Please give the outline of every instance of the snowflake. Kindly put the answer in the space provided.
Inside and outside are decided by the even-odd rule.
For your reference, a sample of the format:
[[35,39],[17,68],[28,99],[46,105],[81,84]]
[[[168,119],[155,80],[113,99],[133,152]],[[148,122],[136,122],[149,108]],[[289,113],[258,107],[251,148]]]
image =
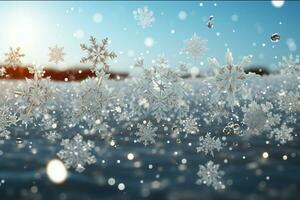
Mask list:
[[285,56],[282,57],[282,61],[278,64],[281,69],[281,74],[292,74],[299,73],[300,71],[300,56],[298,55],[294,57],[291,53],[288,58]]
[[198,58],[207,50],[206,45],[207,40],[202,40],[200,37],[199,38],[195,32],[192,37],[189,39],[185,41],[186,49],[185,47],[184,52],[188,53],[189,54],[194,58]]
[[137,127],[140,130],[134,134],[138,137],[137,142],[142,142],[145,146],[149,144],[151,144],[155,142],[156,133],[155,133],[158,129],[157,127],[153,127],[153,124],[149,121],[147,124],[145,120],[142,124],[138,124]]
[[209,152],[211,155],[211,156],[215,156],[214,155],[213,151],[215,150],[219,151],[221,150],[223,145],[219,138],[211,137],[211,133],[208,133],[204,136],[206,137],[200,136],[199,139],[199,147],[195,148],[197,149],[197,152],[204,152],[206,156]]
[[151,12],[146,6],[142,8],[138,8],[135,12],[134,10],[133,13],[134,19],[138,21],[138,25],[142,26],[143,30],[144,29],[148,27],[151,27],[153,22],[155,21],[155,19],[153,15],[154,15],[152,10]]
[[17,65],[21,65],[21,58],[25,56],[25,54],[20,53],[21,49],[22,48],[18,47],[15,49],[14,50],[11,46],[8,53],[5,53],[5,58],[6,56],[5,62],[7,67],[16,67]]
[[9,130],[6,130],[12,125],[16,125],[16,124],[18,120],[15,114],[12,114],[7,106],[2,106],[1,110],[0,111],[0,138],[10,139],[10,134],[11,134]]
[[29,73],[33,74],[33,79],[27,79],[26,77],[26,83],[25,88],[21,91],[15,91],[14,93],[23,97],[25,97],[25,99],[29,105],[27,106],[26,111],[26,115],[27,117],[31,115],[33,111],[33,109],[40,106],[45,104],[50,97],[52,96],[52,92],[49,87],[50,79],[49,77],[45,78],[42,78],[44,74],[44,73],[43,69],[37,69],[39,68],[35,65],[34,67],[30,67],[29,69]]
[[[95,71],[97,76],[102,70],[102,69],[106,72],[110,71],[109,70],[109,64],[106,62],[110,59],[112,60],[116,58],[118,56],[113,52],[109,52],[107,48],[107,47],[109,43],[108,38],[103,39],[101,44],[97,44],[96,37],[95,39],[92,35],[90,38],[90,40],[91,46],[87,46],[86,44],[81,44],[80,46],[82,50],[87,52],[88,53],[87,57],[83,57],[80,62],[83,63],[91,62],[92,63],[93,71]],[[102,65],[102,67],[98,66],[101,65]]]
[[208,186],[212,186],[215,190],[224,189],[225,189],[225,185],[223,184],[221,180],[224,174],[225,174],[224,171],[220,170],[219,169],[219,164],[215,164],[211,161],[209,161],[205,164],[207,165],[199,165],[199,170],[197,173],[197,174],[199,178],[196,182],[196,184],[204,184]]
[[183,131],[187,133],[188,134],[197,134],[195,133],[199,132],[197,121],[197,119],[190,116],[191,117],[185,118],[187,119],[182,120],[181,124],[183,125]]
[[189,67],[189,64],[184,62],[179,62],[179,68],[178,66],[179,70],[177,71],[183,75],[185,75],[189,73],[189,69],[188,71]]
[[61,139],[60,133],[59,135],[56,131],[48,131],[50,132],[46,132],[45,135],[46,139],[47,139],[52,142],[55,142],[59,139]]
[[89,133],[90,135],[94,135],[96,133],[100,135],[101,139],[107,139],[107,140],[111,138],[112,136],[112,134],[108,132],[108,128],[109,126],[104,122],[99,119],[97,119],[93,124],[89,124],[90,127],[92,127],[90,132]]
[[300,110],[300,93],[298,92],[288,91],[290,92],[283,91],[285,92],[282,92],[278,93],[279,105],[279,109],[283,111],[288,113],[291,112],[296,112]]
[[270,138],[274,138],[275,140],[281,142],[279,143],[284,144],[288,141],[292,141],[293,140],[293,136],[292,133],[294,129],[292,128],[287,127],[286,123],[284,123],[280,128],[276,128],[272,130],[269,136]]
[[244,67],[250,63],[251,63],[251,56],[244,56],[240,64],[237,65],[233,64],[233,58],[232,53],[228,48],[225,54],[226,61],[226,65],[222,67],[221,67],[216,59],[217,58],[208,58],[208,61],[209,65],[217,68],[217,72],[215,77],[215,81],[219,89],[219,93],[226,93],[227,95],[227,100],[232,108],[235,102],[235,96],[237,92],[241,89],[246,79],[253,75],[254,74],[246,74],[244,71]]
[[89,124],[94,124],[95,121],[99,119],[100,121],[107,113],[107,108],[109,104],[113,102],[116,98],[116,96],[111,94],[108,90],[103,87],[103,81],[108,79],[109,74],[103,74],[100,78],[92,79],[91,78],[83,81],[81,83],[79,92],[75,101],[73,101],[73,112],[71,116],[72,123],[76,123],[84,119]]
[[229,112],[226,108],[225,106],[225,102],[221,101],[216,102],[218,103],[213,103],[213,101],[207,105],[208,110],[203,113],[205,123],[207,124],[211,124],[211,122],[216,122],[219,124],[223,122],[222,120],[223,118],[227,118],[229,116]]
[[253,101],[246,107],[242,107],[242,111],[244,112],[244,116],[243,123],[247,125],[247,128],[246,133],[253,134],[257,135],[264,131],[272,130],[270,128],[280,123],[281,117],[277,114],[273,114],[270,109],[273,109],[273,104],[269,102],[266,102],[266,104],[257,104],[257,102]]
[[143,57],[139,57],[135,59],[134,67],[141,68],[145,67],[144,66],[144,58]]
[[55,117],[53,116],[55,115],[51,115],[47,113],[45,114],[44,114],[41,120],[41,121],[43,125],[43,130],[45,130],[56,129],[57,127],[57,121]]
[[87,142],[83,141],[83,137],[79,134],[78,134],[71,139],[63,139],[61,143],[61,145],[65,148],[60,151],[57,154],[58,157],[63,160],[67,168],[74,167],[76,171],[82,173],[85,169],[85,164],[89,164],[88,165],[92,164],[96,162],[96,158],[91,153],[91,152],[94,147],[95,146],[93,141],[88,140]]
[[50,56],[49,62],[53,62],[52,61],[56,64],[57,64],[61,61],[65,61],[64,60],[65,53],[63,52],[64,48],[65,47],[61,47],[59,48],[56,44],[55,46],[51,48],[50,46],[49,49],[49,58]]
[[[177,113],[184,110],[185,102],[183,98],[185,95],[184,87],[184,83],[176,72],[169,68],[167,60],[163,57],[160,57],[156,62],[155,60],[155,65],[150,69],[144,69],[142,78],[138,80],[136,89],[138,94],[142,95],[140,99],[145,99],[148,105],[147,109],[154,115],[158,122],[163,119],[167,118],[167,113],[173,110]],[[184,113],[180,114],[184,116]]]

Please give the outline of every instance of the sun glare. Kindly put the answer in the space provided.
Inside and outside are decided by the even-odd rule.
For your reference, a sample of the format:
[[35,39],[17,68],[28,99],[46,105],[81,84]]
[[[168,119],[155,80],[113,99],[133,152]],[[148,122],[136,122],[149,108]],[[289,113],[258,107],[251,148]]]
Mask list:
[[63,183],[66,179],[68,175],[68,174],[67,170],[65,166],[60,160],[54,159],[48,162],[46,169],[46,172],[50,180],[54,183],[58,184]]
[[7,33],[10,44],[10,45],[15,46],[20,46],[24,48],[28,48],[32,46],[36,41],[39,34],[36,18],[35,18],[31,15],[27,13],[18,13],[18,14],[11,17],[10,16],[9,22],[5,30]]

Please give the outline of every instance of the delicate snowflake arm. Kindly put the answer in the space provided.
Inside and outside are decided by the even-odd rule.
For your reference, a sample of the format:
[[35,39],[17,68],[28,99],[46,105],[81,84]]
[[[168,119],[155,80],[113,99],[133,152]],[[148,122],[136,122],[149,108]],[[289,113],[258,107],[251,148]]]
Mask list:
[[226,54],[225,52],[225,58],[227,66],[229,66],[233,65],[233,57],[232,53],[228,47]]
[[238,65],[242,68],[243,68],[251,63],[251,60],[252,56],[244,56],[242,59],[241,63]]
[[208,65],[212,67],[219,68],[220,68],[220,64],[218,62],[216,58],[209,58],[207,59],[208,61]]

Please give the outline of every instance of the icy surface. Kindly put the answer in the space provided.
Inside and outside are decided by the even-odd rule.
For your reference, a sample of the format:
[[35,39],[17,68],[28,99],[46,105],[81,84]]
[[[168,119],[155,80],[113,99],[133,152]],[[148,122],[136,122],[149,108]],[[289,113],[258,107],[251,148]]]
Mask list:
[[[146,107],[150,105],[137,93],[133,93],[136,86],[136,80],[115,81],[105,81],[99,90],[91,92],[91,88],[95,89],[96,80],[89,80],[82,83],[62,83],[50,82],[45,85],[52,94],[38,104],[32,103],[29,99],[14,93],[17,89],[26,88],[28,83],[24,81],[17,82],[1,81],[1,102],[0,165],[0,180],[6,180],[0,187],[1,197],[13,199],[97,199],[138,199],[145,197],[152,199],[199,199],[199,195],[204,199],[220,198],[227,199],[264,199],[276,196],[280,198],[294,198],[299,195],[300,168],[299,149],[300,141],[297,135],[300,129],[299,116],[299,88],[300,79],[295,75],[273,75],[245,81],[247,88],[235,97],[237,101],[233,108],[221,99],[215,101],[213,79],[183,80],[187,86],[187,96],[180,96],[189,106],[187,114],[182,115],[177,108],[171,107],[158,122],[152,112]],[[61,185],[51,184],[44,171],[47,161],[60,157],[69,168],[69,176],[66,182]],[[65,153],[61,153],[71,141],[76,141],[76,137],[80,141],[76,146],[80,155],[72,159]],[[208,132],[217,142],[212,147],[208,144],[198,152],[199,136],[205,138]],[[218,176],[212,180],[201,172],[210,166]],[[13,116],[21,114],[27,116],[16,122]],[[25,112],[28,105],[32,107],[29,116]],[[34,193],[30,192],[35,185],[39,189]],[[78,162],[83,167],[78,170]],[[259,120],[252,116],[259,116]]]

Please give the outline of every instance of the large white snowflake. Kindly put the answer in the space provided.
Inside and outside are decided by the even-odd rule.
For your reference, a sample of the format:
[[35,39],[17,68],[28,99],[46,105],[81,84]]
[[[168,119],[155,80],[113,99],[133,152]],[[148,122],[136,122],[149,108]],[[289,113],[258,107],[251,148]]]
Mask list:
[[232,53],[228,48],[225,54],[226,65],[222,67],[221,67],[216,59],[217,58],[208,58],[208,62],[210,66],[215,67],[216,67],[216,71],[215,82],[219,90],[218,93],[226,93],[227,97],[227,100],[231,107],[234,105],[235,101],[235,96],[237,92],[241,89],[245,81],[248,77],[252,75],[253,74],[246,74],[244,71],[244,67],[249,64],[251,63],[251,56],[244,56],[240,64],[237,65],[233,64],[233,58]]
[[155,137],[157,136],[156,132],[158,128],[157,127],[153,127],[153,125],[149,120],[148,122],[144,121],[143,123],[139,124],[137,124],[138,132],[137,132],[134,134],[138,137],[137,142],[143,143],[145,146],[149,144],[155,143]]
[[87,56],[86,57],[82,57],[80,61],[81,63],[85,63],[89,62],[92,63],[93,71],[95,71],[97,76],[103,69],[106,73],[107,72],[109,71],[109,67],[108,60],[112,60],[116,58],[118,56],[113,52],[111,52],[107,49],[109,42],[108,38],[103,39],[101,43],[99,45],[97,42],[96,38],[92,36],[91,35],[90,40],[91,45],[89,46],[85,44],[81,44],[80,46],[82,50],[87,52]]
[[64,57],[65,55],[64,51],[64,47],[58,47],[58,45],[53,46],[55,47],[49,47],[49,62],[55,62],[53,63],[58,64],[60,62],[64,61]]
[[21,58],[25,56],[25,54],[21,53],[21,49],[22,48],[18,47],[15,49],[14,50],[11,46],[8,52],[4,54],[5,56],[5,62],[7,67],[15,67],[19,65],[21,65]]
[[142,7],[144,8],[139,8],[133,12],[134,19],[138,21],[138,25],[139,25],[143,28],[151,27],[153,23],[155,20],[153,11],[149,10],[147,6]]
[[[141,99],[145,99],[146,101],[148,111],[154,115],[158,122],[163,119],[167,118],[167,113],[173,110],[175,112],[184,110],[183,108],[185,105],[185,101],[183,100],[185,95],[184,83],[177,73],[170,68],[167,61],[164,57],[160,57],[155,63],[151,69],[147,69],[143,68],[143,76],[138,82],[136,86],[137,93],[141,94]],[[182,116],[185,113],[181,113]]]
[[224,174],[225,174],[224,171],[220,170],[219,169],[219,164],[215,164],[211,161],[209,161],[205,164],[207,165],[199,165],[199,170],[197,173],[197,174],[199,178],[196,182],[196,184],[204,184],[208,186],[212,186],[215,190],[224,189],[225,189],[225,185],[223,184],[221,180]]
[[273,104],[269,102],[267,102],[264,104],[258,104],[257,102],[253,101],[246,107],[242,107],[242,111],[244,112],[244,116],[243,123],[247,125],[247,128],[246,133],[251,134],[258,135],[264,131],[272,130],[270,128],[280,123],[281,118],[279,114],[273,114],[271,110],[273,109]]
[[203,53],[207,50],[206,45],[207,40],[202,40],[195,32],[190,39],[186,40],[185,41],[186,49],[185,47],[184,52],[188,53],[190,55],[194,58],[198,58],[203,55]]
[[35,65],[35,66],[27,68],[29,69],[29,73],[33,74],[33,79],[27,79],[26,77],[26,83],[21,91],[15,91],[14,93],[23,97],[26,101],[27,102],[25,115],[23,117],[28,116],[26,117],[31,116],[32,113],[34,108],[38,107],[45,104],[52,95],[53,93],[49,85],[50,81],[50,77],[43,78],[44,73],[43,69]]
[[95,157],[91,152],[95,146],[93,141],[88,140],[87,142],[83,141],[83,137],[79,134],[78,134],[71,139],[63,139],[61,143],[61,144],[64,148],[57,153],[58,157],[63,160],[67,168],[74,167],[76,171],[81,172],[85,171],[85,165],[88,164],[88,165],[92,164],[96,162],[96,158]]
[[276,142],[277,141],[280,142],[282,144],[284,144],[289,141],[292,141],[294,137],[293,136],[292,134],[294,129],[289,127],[288,128],[285,122],[280,128],[276,128],[271,131],[269,135],[270,138],[274,138]]
[[197,152],[204,152],[206,156],[209,152],[211,155],[212,156],[214,156],[214,150],[219,151],[223,148],[223,144],[219,138],[211,137],[211,133],[208,133],[204,136],[206,137],[200,136],[199,139],[199,147],[195,148],[197,149]]

